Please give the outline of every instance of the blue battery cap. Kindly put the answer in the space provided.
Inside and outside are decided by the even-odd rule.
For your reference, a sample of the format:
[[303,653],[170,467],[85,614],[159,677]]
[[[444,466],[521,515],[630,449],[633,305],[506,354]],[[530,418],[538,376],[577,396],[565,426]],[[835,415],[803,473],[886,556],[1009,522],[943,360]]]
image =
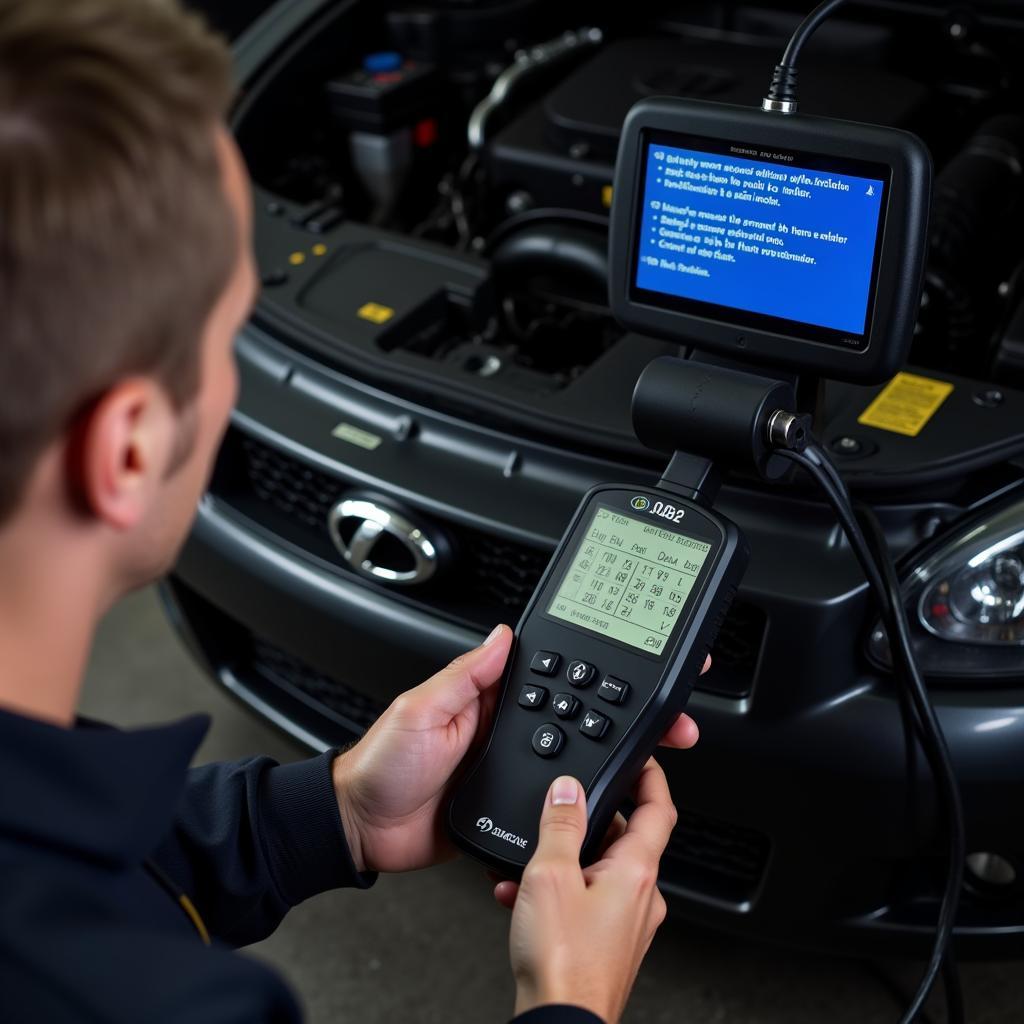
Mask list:
[[367,72],[373,74],[392,72],[400,70],[403,64],[403,59],[400,53],[392,51],[382,51],[365,56],[363,63],[363,69]]

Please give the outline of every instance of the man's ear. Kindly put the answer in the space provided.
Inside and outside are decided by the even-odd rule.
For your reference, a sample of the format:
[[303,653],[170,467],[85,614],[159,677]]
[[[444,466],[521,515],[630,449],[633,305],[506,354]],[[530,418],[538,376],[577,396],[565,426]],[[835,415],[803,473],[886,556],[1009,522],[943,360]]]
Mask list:
[[176,419],[170,402],[163,390],[155,381],[142,377],[125,379],[108,390],[91,408],[79,424],[70,454],[73,464],[70,468],[82,501],[88,512],[114,529],[130,530],[144,518],[164,476],[175,435]]

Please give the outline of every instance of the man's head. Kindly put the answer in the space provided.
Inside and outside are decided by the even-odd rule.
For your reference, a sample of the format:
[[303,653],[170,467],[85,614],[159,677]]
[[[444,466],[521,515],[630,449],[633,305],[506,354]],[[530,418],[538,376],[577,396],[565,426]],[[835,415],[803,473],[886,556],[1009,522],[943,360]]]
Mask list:
[[28,516],[96,544],[109,566],[111,587],[123,590],[165,570],[181,544],[236,394],[232,341],[252,302],[255,276],[250,253],[250,203],[244,167],[222,123],[232,92],[229,56],[223,44],[170,0],[0,0],[0,388],[0,539]]

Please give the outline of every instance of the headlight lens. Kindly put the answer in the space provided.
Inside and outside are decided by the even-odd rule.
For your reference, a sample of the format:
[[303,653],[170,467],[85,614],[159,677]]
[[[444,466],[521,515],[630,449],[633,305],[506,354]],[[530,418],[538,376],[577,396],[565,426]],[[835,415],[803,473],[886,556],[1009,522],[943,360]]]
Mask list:
[[931,632],[942,639],[979,644],[1024,644],[1024,528],[1005,540],[980,553],[958,570],[942,574],[924,589],[918,607],[920,622]]
[[[1024,678],[1024,495],[1019,495],[961,525],[933,542],[904,577],[902,588],[914,630],[914,645],[923,673],[932,678],[964,678],[983,677]],[[888,668],[891,664],[885,632],[877,625],[869,639],[868,650],[871,659]]]

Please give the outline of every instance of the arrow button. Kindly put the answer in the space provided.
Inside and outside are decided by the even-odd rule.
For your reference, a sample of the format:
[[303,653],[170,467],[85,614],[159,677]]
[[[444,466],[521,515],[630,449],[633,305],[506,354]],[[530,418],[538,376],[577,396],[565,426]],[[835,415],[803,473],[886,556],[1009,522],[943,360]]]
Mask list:
[[561,659],[560,655],[555,652],[541,650],[534,654],[530,664],[530,668],[532,672],[546,676],[553,676],[558,670]]
[[522,688],[518,701],[520,706],[526,708],[531,709],[543,707],[546,703],[548,692],[545,688],[532,685],[527,685]]

